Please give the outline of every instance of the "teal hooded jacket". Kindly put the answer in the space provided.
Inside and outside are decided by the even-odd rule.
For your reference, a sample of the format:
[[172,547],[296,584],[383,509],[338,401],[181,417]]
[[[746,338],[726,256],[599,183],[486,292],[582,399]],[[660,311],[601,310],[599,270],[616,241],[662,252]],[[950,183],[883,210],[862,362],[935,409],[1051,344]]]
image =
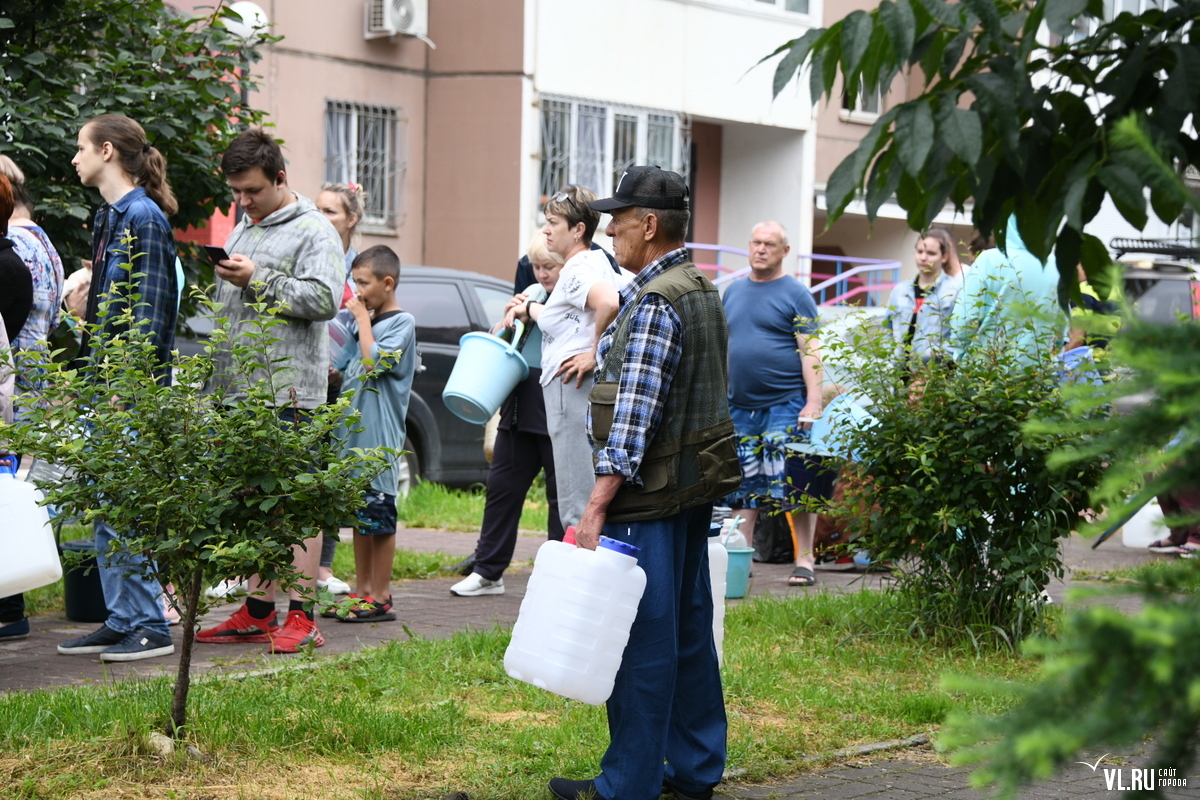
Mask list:
[[1021,362],[1026,364],[1047,359],[1060,351],[1065,341],[1068,319],[1059,306],[1057,291],[1059,275],[1053,256],[1044,264],[1029,252],[1020,236],[1014,215],[1008,220],[1006,250],[993,249],[982,252],[967,273],[955,305],[950,325],[949,347],[956,361],[967,358],[974,352],[1000,342],[1019,351]]

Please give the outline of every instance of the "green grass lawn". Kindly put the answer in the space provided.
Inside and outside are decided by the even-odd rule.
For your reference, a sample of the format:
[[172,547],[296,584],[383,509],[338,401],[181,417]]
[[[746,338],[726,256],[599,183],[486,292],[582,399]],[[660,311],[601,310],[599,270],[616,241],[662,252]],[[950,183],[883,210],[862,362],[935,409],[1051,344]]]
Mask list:
[[[509,632],[496,630],[433,641],[416,640],[338,657],[288,663],[304,668],[240,680],[202,679],[192,689],[190,709],[195,741],[207,760],[161,759],[146,755],[140,741],[164,723],[171,684],[159,680],[18,694],[0,698],[0,781],[6,797],[47,799],[131,797],[223,800],[227,798],[351,798],[363,800],[440,797],[462,789],[474,800],[522,800],[545,797],[545,781],[555,775],[592,776],[608,739],[603,709],[573,702],[509,679],[501,667]],[[948,672],[977,677],[1029,678],[1033,665],[1019,656],[940,649],[896,632],[889,597],[865,594],[748,601],[729,610],[723,674],[730,722],[729,767],[749,781],[788,774],[809,763],[806,758],[842,747],[933,730],[950,709],[997,712],[1005,701],[989,696],[947,692],[939,688],[939,677]]]
[[[481,525],[486,496],[482,486],[467,490],[449,489],[437,483],[423,482],[416,485],[407,497],[401,497],[398,501],[398,516],[401,522],[408,527],[440,529],[462,531],[478,531]],[[519,525],[521,529],[542,532],[547,530],[548,506],[545,494],[544,475],[539,475],[527,496]]]

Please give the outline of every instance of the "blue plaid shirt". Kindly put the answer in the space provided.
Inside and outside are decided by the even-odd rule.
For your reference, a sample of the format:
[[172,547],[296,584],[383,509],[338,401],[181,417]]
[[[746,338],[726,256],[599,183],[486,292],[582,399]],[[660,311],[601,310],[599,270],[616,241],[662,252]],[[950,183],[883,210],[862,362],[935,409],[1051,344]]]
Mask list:
[[[627,483],[640,486],[642,482],[637,473],[647,448],[661,423],[665,401],[675,372],[679,364],[682,339],[682,321],[668,301],[658,294],[647,294],[635,307],[629,304],[647,284],[671,268],[687,261],[687,250],[679,248],[650,263],[619,292],[620,310],[617,317],[601,337],[598,347],[598,362],[603,363],[610,348],[616,327],[626,316],[630,317],[628,342],[624,361],[621,367],[612,428],[606,446],[597,449],[596,475],[624,475]],[[588,408],[588,432],[593,445],[591,412]]]
[[[112,205],[105,204],[96,213],[93,226],[93,275],[86,317],[88,323],[101,322],[100,335],[107,338],[121,333],[114,319],[117,309],[111,306],[104,320],[100,318],[101,294],[109,291],[113,284],[130,283],[140,299],[134,310],[135,321],[148,320],[147,329],[156,340],[159,363],[169,363],[174,345],[179,293],[176,265],[176,248],[170,223],[162,211],[139,186]],[[90,340],[85,334],[77,359],[83,360],[91,354]],[[134,269],[127,271],[121,267],[131,262]],[[143,277],[130,277],[143,272]]]

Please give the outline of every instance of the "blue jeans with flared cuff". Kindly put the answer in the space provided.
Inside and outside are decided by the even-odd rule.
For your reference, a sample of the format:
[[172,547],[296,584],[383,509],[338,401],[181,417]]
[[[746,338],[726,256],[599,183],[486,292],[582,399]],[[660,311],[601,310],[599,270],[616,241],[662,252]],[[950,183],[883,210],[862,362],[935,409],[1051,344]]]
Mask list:
[[712,630],[713,606],[707,551],[712,504],[705,504],[666,518],[632,523],[607,523],[604,534],[642,549],[638,562],[648,579],[616,679],[615,689],[607,704],[611,744],[602,759],[596,786],[599,795],[617,800],[658,800],[664,776],[684,792],[700,793],[720,782],[725,765],[727,725],[719,668]]

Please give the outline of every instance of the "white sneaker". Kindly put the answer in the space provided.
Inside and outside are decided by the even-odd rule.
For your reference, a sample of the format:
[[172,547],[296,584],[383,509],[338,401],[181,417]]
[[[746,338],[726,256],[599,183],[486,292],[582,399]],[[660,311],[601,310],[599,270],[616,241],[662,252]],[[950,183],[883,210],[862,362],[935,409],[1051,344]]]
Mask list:
[[222,582],[205,590],[205,597],[209,599],[222,599],[231,598],[237,595],[244,594],[248,591],[248,582],[244,580],[235,580],[231,579]]
[[451,587],[450,591],[454,596],[468,597],[503,594],[505,590],[502,579],[494,581],[488,580],[473,572],[468,577]]
[[316,584],[318,589],[327,589],[331,594],[338,595],[347,595],[351,593],[351,587],[345,582],[339,579],[335,576],[331,576],[328,581],[324,581],[318,580]]

